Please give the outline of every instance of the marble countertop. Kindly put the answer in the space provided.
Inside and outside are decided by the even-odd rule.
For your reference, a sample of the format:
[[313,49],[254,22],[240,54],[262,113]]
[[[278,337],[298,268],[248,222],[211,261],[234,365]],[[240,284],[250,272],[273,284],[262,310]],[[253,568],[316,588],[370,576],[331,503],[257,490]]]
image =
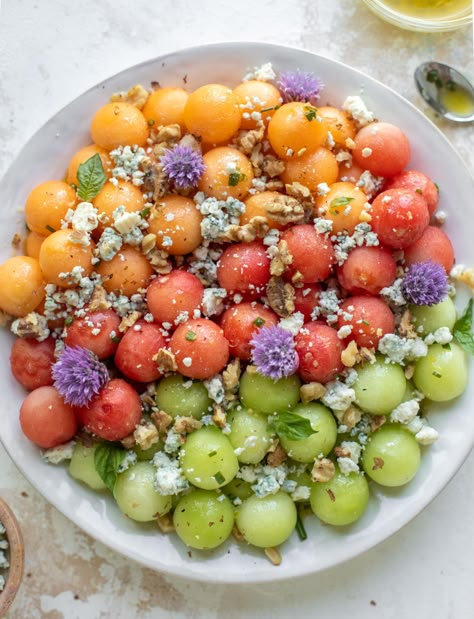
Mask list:
[[[254,586],[218,586],[165,577],[123,558],[87,536],[43,500],[16,469],[0,445],[0,495],[11,504],[22,525],[26,550],[26,569],[22,587],[8,615],[9,619],[179,618],[285,618],[295,614],[357,619],[470,619],[474,614],[473,562],[474,538],[474,454],[470,456],[449,486],[417,518],[385,542],[354,560],[322,573],[293,581]],[[471,29],[435,35],[406,32],[379,21],[360,0],[241,0],[235,4],[220,0],[154,0],[85,0],[81,2],[18,0],[3,0],[0,11],[0,174],[4,172],[27,139],[55,112],[93,84],[123,68],[183,46],[226,40],[257,40],[299,46],[347,63],[392,87],[427,113],[412,80],[413,69],[422,60],[435,59],[452,64],[474,79]],[[458,126],[435,119],[474,173],[474,132],[472,126]]]

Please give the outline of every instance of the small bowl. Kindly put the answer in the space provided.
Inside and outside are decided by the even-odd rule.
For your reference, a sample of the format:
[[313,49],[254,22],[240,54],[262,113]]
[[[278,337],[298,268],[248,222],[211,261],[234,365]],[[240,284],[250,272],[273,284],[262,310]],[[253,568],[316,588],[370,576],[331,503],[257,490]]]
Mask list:
[[6,529],[6,538],[9,544],[7,552],[9,559],[10,566],[7,570],[5,576],[6,580],[4,589],[0,594],[0,618],[4,616],[11,605],[17,593],[20,586],[23,574],[24,564],[24,547],[23,540],[19,524],[14,514],[5,502],[0,497],[0,521]]
[[363,0],[368,7],[376,14],[387,22],[402,28],[414,31],[427,32],[440,32],[453,30],[471,24],[473,19],[471,2],[466,1],[465,5],[444,15],[438,14],[438,16],[429,13],[430,9],[420,9],[420,15],[414,15],[412,11],[405,11],[402,9],[397,9],[392,6],[394,2],[387,2],[384,0]]

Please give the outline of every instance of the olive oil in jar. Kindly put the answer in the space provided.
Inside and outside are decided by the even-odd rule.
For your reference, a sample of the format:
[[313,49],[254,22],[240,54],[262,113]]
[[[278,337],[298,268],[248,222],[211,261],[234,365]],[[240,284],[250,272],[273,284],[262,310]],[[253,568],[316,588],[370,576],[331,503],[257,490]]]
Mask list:
[[383,4],[388,8],[396,12],[405,16],[417,19],[435,20],[454,19],[468,15],[472,7],[471,0],[384,0]]

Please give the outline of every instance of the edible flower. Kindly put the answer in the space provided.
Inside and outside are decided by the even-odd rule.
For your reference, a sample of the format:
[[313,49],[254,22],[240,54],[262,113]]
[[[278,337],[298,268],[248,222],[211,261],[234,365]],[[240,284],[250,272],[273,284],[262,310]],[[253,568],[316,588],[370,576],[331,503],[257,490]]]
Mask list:
[[292,335],[289,331],[277,326],[272,326],[268,327],[262,327],[253,337],[250,342],[253,348],[252,353],[252,361],[255,365],[259,373],[272,379],[277,380],[292,374],[297,370],[299,363],[299,359],[295,347],[295,343]]
[[67,404],[80,407],[86,406],[109,380],[109,375],[106,367],[92,351],[79,346],[72,347],[66,346],[58,360],[52,367],[52,374],[54,385]]
[[161,159],[163,170],[169,180],[173,181],[176,189],[184,189],[196,186],[204,171],[205,165],[201,153],[188,146],[178,145],[166,150]]
[[430,260],[417,263],[410,266],[402,282],[402,292],[406,300],[411,303],[417,305],[425,305],[429,306],[434,305],[442,301],[448,295],[448,278],[444,269],[441,265]]
[[285,103],[292,101],[298,101],[307,102],[314,104],[319,97],[321,91],[324,86],[320,79],[312,73],[295,70],[281,73],[277,83],[283,99]]

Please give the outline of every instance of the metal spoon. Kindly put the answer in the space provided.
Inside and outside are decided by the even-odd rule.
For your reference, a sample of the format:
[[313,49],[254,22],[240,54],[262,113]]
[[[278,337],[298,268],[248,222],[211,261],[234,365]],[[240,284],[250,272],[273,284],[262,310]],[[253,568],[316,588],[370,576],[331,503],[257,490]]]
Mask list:
[[449,66],[438,62],[431,61],[423,63],[416,68],[414,76],[417,87],[424,100],[437,112],[446,119],[457,122],[469,122],[474,121],[474,86],[461,73]]

